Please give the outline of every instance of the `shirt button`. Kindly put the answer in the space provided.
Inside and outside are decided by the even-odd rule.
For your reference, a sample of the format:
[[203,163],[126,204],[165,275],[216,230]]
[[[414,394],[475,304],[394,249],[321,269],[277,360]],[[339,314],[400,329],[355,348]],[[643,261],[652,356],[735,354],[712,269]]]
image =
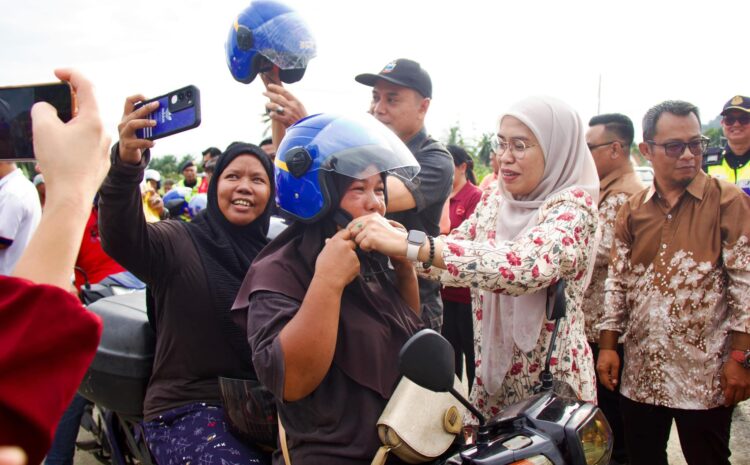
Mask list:
[[662,244],[662,249],[666,249],[667,248],[667,244]]
[[671,220],[672,219],[672,215],[670,214],[668,214],[667,217],[667,219]]

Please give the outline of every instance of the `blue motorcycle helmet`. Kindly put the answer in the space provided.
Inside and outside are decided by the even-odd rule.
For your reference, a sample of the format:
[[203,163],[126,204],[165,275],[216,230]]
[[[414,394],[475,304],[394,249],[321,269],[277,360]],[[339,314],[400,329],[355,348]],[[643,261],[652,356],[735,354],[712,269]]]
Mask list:
[[189,200],[193,191],[189,188],[184,188],[176,187],[166,193],[162,199],[165,207],[169,212],[171,218],[178,219],[185,221],[190,221]]
[[280,81],[291,83],[299,81],[303,76],[309,61],[317,55],[315,41],[301,15],[282,3],[274,0],[255,0],[238,15],[231,28],[225,45],[227,64],[234,79],[242,83],[248,84],[254,80],[258,73],[269,71],[278,65]]
[[191,219],[195,218],[200,212],[207,207],[207,194],[203,193],[199,193],[194,195],[193,195],[188,204],[188,208]]
[[339,203],[333,196],[334,189],[332,172],[358,179],[363,179],[378,173],[385,173],[409,180],[419,173],[419,164],[404,143],[389,129],[370,115],[365,113],[355,116],[343,116],[331,114],[318,114],[302,119],[290,127],[279,145],[275,162],[276,201],[280,208],[295,219],[303,222],[312,223],[329,213]]

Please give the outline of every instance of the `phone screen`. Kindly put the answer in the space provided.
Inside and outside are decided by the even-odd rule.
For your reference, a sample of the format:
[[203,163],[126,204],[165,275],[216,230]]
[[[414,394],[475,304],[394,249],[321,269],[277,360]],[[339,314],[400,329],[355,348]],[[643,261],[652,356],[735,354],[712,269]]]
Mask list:
[[30,114],[31,108],[35,103],[43,101],[49,103],[56,108],[59,118],[66,123],[72,118],[72,100],[70,86],[66,83],[57,83],[26,86],[0,88],[0,161],[25,161],[34,160],[31,118]]

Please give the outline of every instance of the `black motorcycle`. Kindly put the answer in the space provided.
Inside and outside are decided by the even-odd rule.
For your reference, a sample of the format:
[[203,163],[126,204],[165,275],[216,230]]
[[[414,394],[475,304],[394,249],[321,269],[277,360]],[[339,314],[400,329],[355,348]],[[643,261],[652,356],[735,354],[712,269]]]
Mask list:
[[475,443],[459,447],[438,463],[457,465],[481,464],[490,465],[522,464],[527,465],[608,465],[612,453],[613,439],[610,427],[601,410],[595,405],[579,400],[570,385],[554,380],[550,370],[550,355],[553,351],[561,316],[565,315],[564,283],[560,282],[556,287],[553,305],[548,305],[547,319],[556,321],[550,344],[551,349],[540,377],[537,394],[505,408],[496,416],[488,420],[467,400],[454,389],[454,354],[451,344],[439,334],[431,330],[422,330],[411,338],[402,348],[399,359],[399,368],[402,374],[420,386],[436,392],[449,392],[480,420]]
[[138,463],[148,465],[154,464],[146,443],[143,429],[141,424],[144,398],[153,363],[155,343],[155,335],[149,324],[146,313],[145,290],[112,296],[98,300],[87,307],[103,320],[103,332],[99,348],[79,388],[79,394],[92,402],[93,406],[85,412],[81,425],[95,437],[93,443],[79,444],[79,448],[90,451],[100,462],[121,465]]

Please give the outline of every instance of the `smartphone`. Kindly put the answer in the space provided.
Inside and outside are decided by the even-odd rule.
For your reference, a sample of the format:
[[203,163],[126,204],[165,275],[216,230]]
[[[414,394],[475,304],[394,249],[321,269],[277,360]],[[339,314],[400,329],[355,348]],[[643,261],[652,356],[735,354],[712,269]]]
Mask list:
[[30,112],[34,104],[42,101],[50,103],[57,110],[58,116],[62,121],[67,122],[72,118],[73,108],[73,100],[71,88],[68,83],[60,82],[12,87],[0,87],[0,161],[34,161],[31,117]]
[[154,101],[159,101],[159,108],[148,115],[148,119],[156,121],[156,126],[136,130],[136,137],[142,139],[155,140],[200,126],[201,121],[200,112],[200,94],[198,88],[192,85],[168,93],[164,95],[136,104],[135,109]]

